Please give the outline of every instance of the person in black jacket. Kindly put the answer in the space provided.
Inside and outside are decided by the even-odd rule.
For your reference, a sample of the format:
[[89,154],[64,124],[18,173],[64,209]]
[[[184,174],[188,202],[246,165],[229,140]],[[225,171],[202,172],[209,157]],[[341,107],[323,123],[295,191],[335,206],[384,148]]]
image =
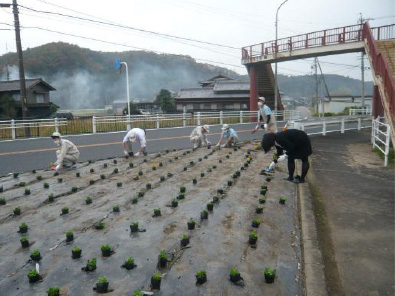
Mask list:
[[[268,133],[264,135],[261,144],[263,149],[267,154],[274,145],[276,147],[278,156],[284,155],[284,151],[286,151],[285,155],[288,159],[288,169],[289,177],[286,179],[289,181],[293,181],[296,183],[303,183],[304,181],[310,166],[309,163],[308,158],[312,153],[312,149],[311,145],[310,140],[307,134],[303,131],[295,129],[291,129],[276,133]],[[294,179],[295,165],[295,159],[302,159],[302,169],[301,176]]]

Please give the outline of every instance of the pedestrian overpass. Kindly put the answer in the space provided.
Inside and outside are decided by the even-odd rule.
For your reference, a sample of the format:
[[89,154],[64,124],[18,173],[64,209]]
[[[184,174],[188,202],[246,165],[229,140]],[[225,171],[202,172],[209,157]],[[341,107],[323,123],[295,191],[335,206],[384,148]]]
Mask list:
[[[257,110],[257,96],[265,96],[269,105],[273,107],[275,103],[274,86],[274,76],[271,67],[271,63],[321,56],[358,52],[366,52],[372,69],[374,80],[374,89],[372,106],[374,116],[385,116],[386,120],[391,127],[391,137],[394,142],[395,102],[395,85],[394,81],[395,59],[395,43],[394,30],[395,24],[372,28],[366,23],[303,34],[247,46],[242,48],[242,62],[247,68],[250,79],[250,96],[249,103],[251,111]],[[282,110],[281,97],[277,88],[278,106]]]

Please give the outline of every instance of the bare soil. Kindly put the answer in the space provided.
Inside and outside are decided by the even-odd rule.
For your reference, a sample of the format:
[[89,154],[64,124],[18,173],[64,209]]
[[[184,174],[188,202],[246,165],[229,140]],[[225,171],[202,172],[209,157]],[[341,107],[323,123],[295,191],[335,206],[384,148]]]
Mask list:
[[[42,171],[22,173],[15,179],[12,175],[0,179],[4,189],[0,196],[6,198],[7,204],[0,207],[0,283],[2,295],[44,295],[50,286],[61,286],[61,295],[95,295],[94,287],[98,277],[107,276],[111,291],[106,295],[131,295],[134,289],[150,290],[150,278],[155,271],[163,274],[161,291],[154,291],[156,295],[301,295],[302,285],[300,262],[299,226],[297,217],[295,185],[283,180],[286,176],[284,172],[278,171],[272,175],[270,182],[259,172],[269,164],[272,156],[255,149],[257,145],[253,143],[244,145],[236,151],[229,149],[216,150],[212,149],[184,150],[164,152],[137,159],[112,159],[80,164],[77,169],[62,172],[56,177],[52,171]],[[41,250],[40,272],[43,278],[39,283],[29,284],[27,274],[36,264],[30,260],[30,252],[37,248]],[[207,220],[200,220],[200,213],[217,193],[218,188],[224,189]],[[251,221],[255,218],[261,219],[261,225],[256,230],[259,239],[255,248],[249,246],[248,239],[251,229]],[[22,236],[17,230],[22,221],[30,226],[27,235],[32,245],[23,250],[19,241]],[[238,268],[244,281],[244,287],[232,284],[229,280],[229,269]],[[256,214],[255,210],[259,203],[261,185],[268,185],[267,200],[263,207],[263,214]],[[265,284],[263,270],[267,267],[277,268],[275,284]],[[168,266],[163,269],[157,268],[158,256],[161,250],[166,250],[169,255]],[[97,270],[88,274],[80,270],[90,258],[97,258]],[[176,198],[181,185],[186,187],[185,199],[179,201],[178,208],[170,207],[172,198]],[[208,281],[202,285],[196,286],[195,273],[201,269],[206,270]],[[120,267],[128,257],[134,257],[137,267],[130,271]],[[109,244],[114,252],[110,257],[102,257],[100,247],[104,244]],[[71,251],[76,245],[82,249],[82,258],[71,259]],[[180,239],[185,233],[191,237],[188,247],[181,248]],[[131,233],[129,227],[132,221],[138,221],[141,232]],[[74,230],[74,241],[66,244],[65,235],[66,230]],[[187,222],[191,217],[197,221],[196,230],[187,230]],[[235,179],[232,187],[226,183],[238,169],[242,175]],[[242,171],[247,151],[251,151],[251,163]],[[132,199],[142,190],[146,191],[136,204],[132,204]],[[106,223],[105,229],[97,230],[94,226],[99,220]],[[22,213],[19,217],[13,215],[13,208],[20,205]],[[153,208],[161,208],[161,217],[153,217]],[[288,198],[285,205],[279,205],[279,199],[283,194]],[[61,209],[66,206],[70,208],[69,214],[61,215]],[[113,205],[120,205],[120,213],[112,213]],[[52,192],[56,197],[53,203],[48,202],[48,197]],[[93,199],[92,204],[87,205],[84,200],[88,195]],[[134,180],[140,170],[144,173],[138,180]],[[18,187],[19,182],[27,182],[27,187]],[[25,188],[31,189],[31,195],[24,195]],[[145,190],[147,182],[152,184],[152,189]],[[50,184],[48,189],[43,188],[44,181]],[[197,185],[192,184],[192,178],[197,178]],[[77,192],[72,192],[73,185],[79,188]],[[160,181],[160,176],[166,176],[165,181]],[[42,180],[38,181],[36,176],[41,174]],[[118,168],[120,173],[114,173],[114,168]],[[135,167],[128,167],[132,161]],[[101,173],[105,175],[105,179],[100,178]],[[77,170],[82,176],[76,177]],[[123,182],[119,188],[117,182]]]

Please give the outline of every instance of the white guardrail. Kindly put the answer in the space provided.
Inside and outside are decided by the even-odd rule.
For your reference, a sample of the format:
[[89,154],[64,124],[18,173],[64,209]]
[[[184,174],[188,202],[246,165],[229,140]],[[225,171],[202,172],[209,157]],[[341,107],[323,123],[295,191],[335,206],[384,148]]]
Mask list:
[[360,115],[372,115],[372,109],[368,107],[367,108],[363,108],[349,109],[349,116]]
[[[363,128],[371,128],[371,116],[366,117],[362,116],[356,118],[351,117],[333,118],[325,118],[319,121],[309,122],[300,121],[296,121],[296,125],[298,129],[305,131],[306,128],[311,128],[322,127],[322,131],[313,132],[309,132],[308,135],[321,134],[325,136],[327,133],[334,132],[339,132],[343,133],[347,130],[360,130]],[[350,127],[346,128],[346,123],[357,123],[356,127]],[[369,125],[365,126],[361,125],[363,121],[368,121]],[[333,129],[328,129],[329,126],[336,127]]]
[[384,166],[388,166],[388,158],[390,146],[390,127],[389,125],[382,122],[381,121],[384,117],[376,117],[378,118],[372,120],[372,136],[371,140],[373,147],[373,149],[376,148],[380,150],[384,155]]
[[7,130],[7,129],[11,130],[11,135],[12,139],[16,139],[16,131],[17,129],[34,128],[53,127],[56,132],[59,132],[59,127],[62,126],[66,126],[67,124],[67,119],[65,118],[56,118],[52,119],[45,119],[23,120],[15,120],[13,119],[9,121],[0,121],[0,130]]
[[[97,134],[98,125],[102,126],[105,125],[110,126],[116,124],[124,124],[127,131],[134,122],[143,123],[150,123],[158,129],[161,127],[184,127],[193,125],[212,124],[223,124],[225,121],[232,120],[232,123],[249,123],[251,118],[257,118],[257,111],[222,111],[218,112],[199,112],[191,113],[169,114],[142,115],[120,116],[92,116],[92,132]],[[18,120],[0,121],[0,130],[11,130],[11,138],[16,139],[18,129],[51,128],[58,132],[60,127],[68,125],[74,119],[58,118],[52,119]],[[277,120],[286,121],[300,118],[300,112],[292,110],[283,110],[281,111],[273,112]]]
[[[161,123],[168,121],[180,121],[180,126],[185,127],[188,125],[201,125],[210,120],[218,120],[218,124],[223,124],[226,119],[233,118],[237,118],[237,123],[241,123],[248,122],[252,118],[257,118],[257,111],[221,111],[219,112],[201,112],[191,113],[169,114],[143,115],[131,115],[130,118],[127,116],[93,116],[92,119],[93,133],[97,133],[97,124],[104,124],[125,123],[128,130],[128,126],[133,126],[133,122],[155,122],[158,130],[160,127]],[[281,118],[282,121],[286,121],[300,118],[300,114],[299,111],[289,110],[284,110],[282,111],[272,112],[277,119]]]

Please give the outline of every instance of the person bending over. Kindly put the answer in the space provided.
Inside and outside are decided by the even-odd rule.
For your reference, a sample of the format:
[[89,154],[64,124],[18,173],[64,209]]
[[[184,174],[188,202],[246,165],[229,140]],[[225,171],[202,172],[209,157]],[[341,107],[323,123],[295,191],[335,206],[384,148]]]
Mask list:
[[[312,153],[312,149],[311,145],[310,140],[307,134],[303,131],[295,129],[291,129],[289,130],[276,133],[268,133],[264,135],[261,144],[263,149],[265,153],[269,152],[272,147],[276,146],[278,158],[284,155],[288,160],[288,169],[289,177],[286,179],[289,181],[293,181],[296,183],[303,183],[310,167],[308,158]],[[302,169],[301,176],[294,179],[295,165],[295,159],[299,159],[302,160]]]

